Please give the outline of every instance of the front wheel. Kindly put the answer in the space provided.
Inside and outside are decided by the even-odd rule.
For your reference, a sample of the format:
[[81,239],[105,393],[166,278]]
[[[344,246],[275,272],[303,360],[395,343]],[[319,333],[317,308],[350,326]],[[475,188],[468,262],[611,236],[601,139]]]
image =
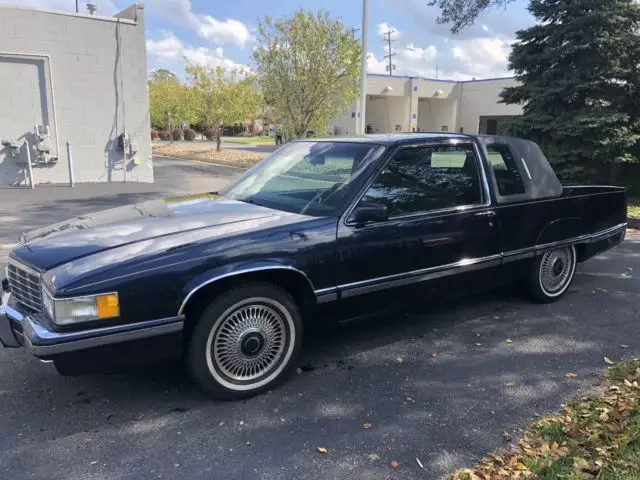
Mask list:
[[229,400],[249,397],[273,388],[290,372],[299,353],[302,342],[303,324],[298,306],[288,293],[277,287],[266,284],[254,284],[230,290],[211,303],[201,314],[193,331],[189,342],[187,362],[191,377],[206,390],[221,399]]
[[534,263],[528,279],[528,291],[534,300],[545,303],[550,303],[555,301],[562,297],[570,285],[575,273],[577,257],[575,247],[573,245],[545,251]]

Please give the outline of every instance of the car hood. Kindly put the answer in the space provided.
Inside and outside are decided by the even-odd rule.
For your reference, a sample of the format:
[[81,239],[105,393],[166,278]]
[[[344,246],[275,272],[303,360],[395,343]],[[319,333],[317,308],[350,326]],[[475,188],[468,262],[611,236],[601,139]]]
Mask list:
[[267,218],[294,215],[242,202],[221,199],[211,194],[155,200],[102,211],[73,218],[22,234],[20,238],[22,244],[12,252],[12,256],[40,270],[46,270],[73,260],[107,250],[142,241],[174,235],[179,233],[238,223],[244,224],[242,229],[251,229],[251,223],[262,226]]

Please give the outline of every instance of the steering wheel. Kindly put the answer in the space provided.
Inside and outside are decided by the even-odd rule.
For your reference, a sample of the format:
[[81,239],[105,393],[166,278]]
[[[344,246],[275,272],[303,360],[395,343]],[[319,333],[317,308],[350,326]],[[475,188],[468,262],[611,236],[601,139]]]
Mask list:
[[325,200],[326,200],[332,195],[340,189],[345,183],[337,183],[327,190],[318,192],[301,211],[300,213],[304,215],[315,203],[320,204]]

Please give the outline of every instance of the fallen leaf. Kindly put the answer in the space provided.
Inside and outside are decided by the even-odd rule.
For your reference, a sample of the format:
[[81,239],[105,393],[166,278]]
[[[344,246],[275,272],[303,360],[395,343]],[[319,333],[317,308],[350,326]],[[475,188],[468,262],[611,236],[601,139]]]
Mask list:
[[437,353],[433,352],[431,355],[432,358],[436,358],[437,357]]
[[374,453],[367,455],[370,460],[372,461],[376,461],[380,459],[381,458],[378,454]]
[[513,343],[511,339],[507,339],[506,338],[505,343],[510,344],[512,344]]
[[477,343],[474,345],[478,346],[482,346],[482,343]]
[[362,428],[366,430],[366,429],[370,429],[372,426],[372,424],[370,423],[364,423],[363,425],[362,423]]
[[622,344],[621,347],[622,348],[624,349],[629,348],[629,345]]
[[604,358],[604,362],[610,365],[615,365],[615,361],[614,363],[612,360],[605,356]]
[[396,360],[396,362],[402,364],[404,361],[402,357],[397,357]]
[[397,460],[392,460],[390,464],[393,469],[396,470],[399,466],[399,462],[395,461]]
[[95,465],[99,462],[97,461],[92,461],[91,460],[90,465]]
[[496,320],[500,320],[502,318],[499,316],[494,316],[495,321]]
[[246,441],[246,443],[244,443],[248,446],[251,446],[251,442],[250,441]]
[[632,382],[631,382],[627,379],[625,379],[624,382],[625,386],[632,388],[633,386]]
[[328,452],[326,448],[322,447],[317,447],[317,452],[322,454],[326,454]]
[[568,373],[564,376],[567,378],[575,378],[578,376],[574,373]]

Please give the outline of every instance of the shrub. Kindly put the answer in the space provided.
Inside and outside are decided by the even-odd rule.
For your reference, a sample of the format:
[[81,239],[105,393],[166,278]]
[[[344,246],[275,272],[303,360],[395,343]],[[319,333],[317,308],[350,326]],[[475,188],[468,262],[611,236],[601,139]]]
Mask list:
[[178,141],[182,140],[182,130],[178,128],[172,130],[171,135],[173,141]]
[[167,141],[170,140],[170,136],[169,132],[163,131],[158,131],[157,134],[159,139],[163,141]]
[[196,136],[196,132],[195,130],[190,128],[187,128],[183,130],[184,141],[194,141]]
[[214,129],[209,127],[205,130],[204,135],[207,140],[210,141],[214,140],[216,137],[216,135]]

